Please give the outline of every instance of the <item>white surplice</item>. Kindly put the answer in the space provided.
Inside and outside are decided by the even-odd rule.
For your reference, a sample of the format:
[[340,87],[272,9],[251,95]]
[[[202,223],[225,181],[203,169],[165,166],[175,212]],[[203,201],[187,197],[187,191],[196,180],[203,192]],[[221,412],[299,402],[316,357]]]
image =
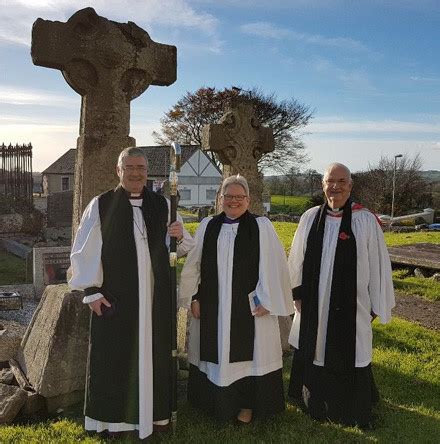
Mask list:
[[[382,230],[375,216],[366,209],[354,209],[352,213],[352,229],[356,240],[357,258],[357,302],[355,367],[364,367],[371,363],[372,357],[372,342],[371,311],[379,316],[382,324],[391,320],[391,311],[395,304],[391,265]],[[318,326],[314,365],[324,366],[327,326],[334,261],[340,225],[342,218],[327,214],[324,233],[318,295]],[[302,270],[309,232],[319,208],[315,207],[305,212],[302,216],[293,240],[288,262],[290,275],[293,288],[300,286],[302,282]],[[288,343],[299,349],[300,313],[296,311]]]
[[[141,208],[142,199],[130,199],[133,209],[133,228],[137,255],[139,298],[139,424],[119,423],[107,423],[85,416],[85,429],[100,432],[106,430],[113,432],[139,430],[139,439],[144,439],[153,432],[153,395],[152,390],[153,382],[152,345],[152,302],[154,283],[154,279],[148,244],[148,235]],[[102,239],[98,197],[94,197],[89,204],[83,214],[71,252],[71,262],[72,276],[68,283],[72,290],[83,290],[90,287],[101,287],[103,282],[103,273],[101,259]],[[177,256],[183,256],[193,247],[194,241],[189,233],[184,229],[184,238],[177,248]],[[89,303],[100,298],[102,294],[98,293],[83,298],[83,303]],[[179,214],[178,221],[183,222]]]
[[[285,253],[270,221],[263,216],[256,219],[259,228],[260,246],[259,279],[256,289],[256,293],[261,303],[270,313],[264,316],[255,318],[254,359],[250,361],[229,363],[233,257],[235,240],[239,224],[223,224],[217,241],[218,285],[218,351],[219,363],[217,364],[200,360],[200,319],[191,318],[188,351],[188,361],[208,376],[209,380],[218,386],[228,386],[238,380],[248,376],[261,376],[282,368],[282,353],[278,320],[278,316],[286,316],[294,312],[293,303]],[[202,221],[196,233],[195,240],[196,244],[187,257],[181,276],[179,292],[179,305],[189,309],[192,296],[197,293],[200,280],[200,269],[204,235],[208,222],[213,218],[209,217]]]

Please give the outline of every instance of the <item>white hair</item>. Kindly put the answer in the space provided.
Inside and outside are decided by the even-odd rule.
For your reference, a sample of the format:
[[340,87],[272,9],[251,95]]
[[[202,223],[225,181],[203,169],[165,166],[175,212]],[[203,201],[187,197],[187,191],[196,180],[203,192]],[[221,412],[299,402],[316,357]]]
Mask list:
[[249,196],[249,188],[247,180],[242,176],[238,174],[234,175],[227,178],[223,181],[221,191],[221,193],[223,196],[228,186],[233,185],[239,185],[244,189],[246,196]]
[[126,157],[143,157],[145,160],[148,167],[148,160],[146,156],[146,154],[144,150],[138,147],[128,147],[124,149],[123,149],[119,155],[117,164],[119,168],[120,167],[124,166],[124,161]]

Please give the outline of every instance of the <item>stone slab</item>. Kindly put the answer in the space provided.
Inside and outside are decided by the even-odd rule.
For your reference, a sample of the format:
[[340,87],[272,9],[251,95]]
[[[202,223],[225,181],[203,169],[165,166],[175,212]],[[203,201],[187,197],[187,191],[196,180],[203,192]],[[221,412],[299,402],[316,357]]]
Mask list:
[[24,416],[28,417],[46,413],[47,411],[46,401],[44,397],[32,391],[26,391],[27,396],[25,403],[20,412],[20,416]]
[[[19,348],[21,342],[26,330],[24,326],[14,321],[0,320],[0,362],[8,361],[15,356]],[[0,315],[1,318],[1,312]]]
[[14,377],[14,376],[10,368],[2,368],[4,369],[0,370],[0,383],[3,384],[10,385],[13,383]]
[[88,336],[90,313],[88,306],[82,303],[82,292],[69,292],[68,285],[51,285],[46,288],[38,307],[26,332],[17,355],[17,360],[35,392],[47,398],[52,398],[78,391],[84,391],[88,345]]
[[7,424],[12,422],[26,402],[27,395],[26,391],[20,388],[20,387],[3,384],[0,384],[0,424]]
[[39,299],[47,285],[62,283],[66,282],[66,272],[70,264],[70,247],[62,246],[53,246],[49,247],[35,247],[33,251],[33,280],[35,292],[35,296]]
[[388,247],[388,251],[390,256],[391,262],[394,264],[403,265],[426,268],[436,270],[440,270],[440,244],[420,243],[418,244],[413,244],[394,247]]
[[2,241],[2,245],[5,250],[10,253],[14,255],[23,259],[27,259],[28,255],[32,254],[32,248],[28,246],[11,239],[3,239]]

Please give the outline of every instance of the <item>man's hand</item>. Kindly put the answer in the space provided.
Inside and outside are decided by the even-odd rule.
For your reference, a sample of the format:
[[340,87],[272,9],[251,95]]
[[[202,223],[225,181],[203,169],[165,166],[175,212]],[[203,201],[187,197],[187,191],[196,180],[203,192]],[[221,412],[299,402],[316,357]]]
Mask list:
[[101,298],[88,304],[91,310],[97,314],[98,316],[102,316],[101,306],[102,304],[108,307],[111,307],[111,303],[104,297]]
[[174,222],[168,226],[168,233],[170,237],[174,237],[178,239],[176,240],[179,241],[183,238],[183,226],[181,222],[177,221]]
[[191,304],[191,311],[192,315],[195,319],[199,319],[200,317],[200,303],[198,300],[194,300]]
[[301,313],[301,308],[302,304],[300,303],[303,301],[299,300],[294,300],[294,304],[295,310],[299,313]]
[[260,304],[259,305],[258,304],[253,312],[253,314],[257,317],[261,317],[269,313],[270,312],[266,309]]

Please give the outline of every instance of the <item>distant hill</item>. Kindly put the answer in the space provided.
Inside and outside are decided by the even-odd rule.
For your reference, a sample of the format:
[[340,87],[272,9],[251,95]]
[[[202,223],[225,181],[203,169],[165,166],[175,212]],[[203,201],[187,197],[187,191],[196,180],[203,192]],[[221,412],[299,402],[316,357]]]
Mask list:
[[422,177],[423,177],[430,182],[440,182],[440,171],[436,170],[429,170],[427,171],[422,171],[421,173]]

